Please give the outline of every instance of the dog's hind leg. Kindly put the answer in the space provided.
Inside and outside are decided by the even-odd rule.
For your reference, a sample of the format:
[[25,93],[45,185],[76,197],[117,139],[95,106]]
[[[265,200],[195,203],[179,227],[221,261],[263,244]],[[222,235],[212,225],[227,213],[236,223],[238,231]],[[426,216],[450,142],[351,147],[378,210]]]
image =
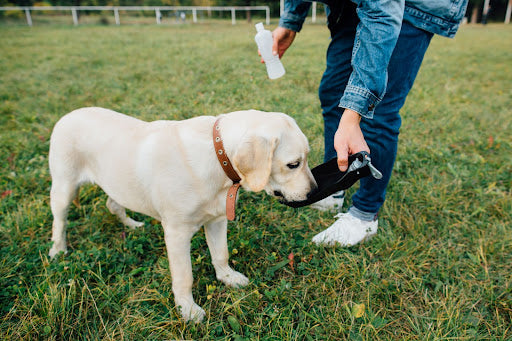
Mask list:
[[239,287],[247,285],[249,282],[248,278],[242,274],[234,270],[229,266],[228,261],[229,255],[227,243],[227,220],[212,222],[205,224],[205,231],[207,242],[216,274],[217,279],[230,286],[235,287]]
[[143,226],[144,224],[143,222],[139,222],[134,220],[130,218],[126,215],[126,211],[124,207],[120,205],[110,197],[108,197],[106,205],[110,212],[118,217],[123,224],[128,227],[132,229]]
[[71,202],[75,197],[77,193],[78,185],[70,182],[55,180],[55,176],[51,188],[50,199],[51,209],[53,216],[52,235],[51,239],[54,243],[49,252],[49,256],[52,258],[60,252],[67,253],[66,240],[66,223],[69,206]]

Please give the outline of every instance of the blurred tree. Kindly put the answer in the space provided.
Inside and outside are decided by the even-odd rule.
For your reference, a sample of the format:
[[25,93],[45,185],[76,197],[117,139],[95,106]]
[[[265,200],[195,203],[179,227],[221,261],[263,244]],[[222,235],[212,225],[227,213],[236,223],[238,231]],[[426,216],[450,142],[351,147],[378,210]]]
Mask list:
[[[469,0],[468,6],[466,14],[469,18],[468,18],[470,23],[474,24],[481,20],[484,8],[485,0]],[[489,5],[491,9],[488,15],[491,19],[499,21],[503,20],[505,17],[505,13],[509,0],[489,0]]]
[[[118,6],[141,5],[155,6],[159,5],[170,6],[259,6],[264,5],[269,6],[271,15],[275,17],[279,16],[280,4],[280,0],[271,0],[267,1],[259,0],[43,0],[51,5],[79,6],[90,5],[95,6],[111,5]],[[505,18],[505,14],[509,0],[489,0],[491,9],[489,16],[491,20],[501,21]],[[485,0],[469,0],[468,8],[466,14],[471,23],[475,23],[480,20],[484,5]],[[31,6],[42,0],[0,0],[0,6],[6,6],[10,5],[21,6]],[[247,19],[251,21],[251,12],[247,10]],[[427,2],[432,0],[423,0]]]
[[[271,7],[271,13],[278,13],[279,9],[279,0],[264,1],[262,0],[44,0],[52,5],[99,5],[119,5],[123,6],[136,5],[157,5],[180,6],[250,6],[267,5]],[[0,6],[5,6],[9,4],[17,6],[31,6],[35,3],[42,0],[0,0]]]
[[470,11],[471,14],[469,20],[469,22],[473,24],[477,23],[478,14],[480,6],[483,4],[483,0],[469,0],[467,12],[466,12],[468,15],[470,10],[471,12]]

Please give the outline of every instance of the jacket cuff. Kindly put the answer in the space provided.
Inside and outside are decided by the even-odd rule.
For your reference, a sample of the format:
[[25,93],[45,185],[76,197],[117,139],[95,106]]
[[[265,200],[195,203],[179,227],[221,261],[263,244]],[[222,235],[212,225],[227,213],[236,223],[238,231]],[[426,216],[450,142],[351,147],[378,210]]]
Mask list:
[[373,94],[369,91],[365,89],[348,85],[339,103],[339,107],[352,110],[357,112],[363,117],[369,119],[373,119],[375,108],[382,99]]
[[279,24],[279,26],[284,28],[289,29],[295,32],[300,32],[302,28],[304,21],[305,20],[301,17],[290,14],[284,15],[280,17]]

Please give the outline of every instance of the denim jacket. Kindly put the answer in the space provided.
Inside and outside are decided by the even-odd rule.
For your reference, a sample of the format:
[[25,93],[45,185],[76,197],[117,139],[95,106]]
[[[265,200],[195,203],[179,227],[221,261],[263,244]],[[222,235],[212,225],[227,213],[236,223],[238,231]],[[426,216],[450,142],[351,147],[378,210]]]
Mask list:
[[[416,27],[432,33],[448,37],[454,36],[465,13],[468,0],[351,0],[357,7],[357,14],[360,22],[357,27],[351,63],[353,68],[348,84],[341,98],[339,106],[354,110],[364,117],[372,119],[376,105],[380,102],[385,92],[387,81],[387,67],[400,32],[402,21],[406,21]],[[290,29],[296,32],[300,31],[310,8],[311,2],[296,0],[286,0],[284,11],[280,19],[279,26]],[[347,0],[323,0],[328,5],[336,1],[349,1]]]

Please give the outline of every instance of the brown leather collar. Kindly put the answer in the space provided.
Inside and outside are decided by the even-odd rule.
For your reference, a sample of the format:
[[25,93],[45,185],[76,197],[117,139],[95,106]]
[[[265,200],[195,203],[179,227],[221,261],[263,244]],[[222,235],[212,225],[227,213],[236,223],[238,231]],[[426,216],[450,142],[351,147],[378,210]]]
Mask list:
[[226,203],[226,215],[228,220],[232,221],[235,217],[235,210],[237,195],[238,191],[240,187],[240,183],[241,179],[233,167],[225,151],[220,132],[220,116],[215,122],[213,129],[213,143],[216,154],[220,164],[228,178],[233,181],[233,185],[229,189],[227,194]]

